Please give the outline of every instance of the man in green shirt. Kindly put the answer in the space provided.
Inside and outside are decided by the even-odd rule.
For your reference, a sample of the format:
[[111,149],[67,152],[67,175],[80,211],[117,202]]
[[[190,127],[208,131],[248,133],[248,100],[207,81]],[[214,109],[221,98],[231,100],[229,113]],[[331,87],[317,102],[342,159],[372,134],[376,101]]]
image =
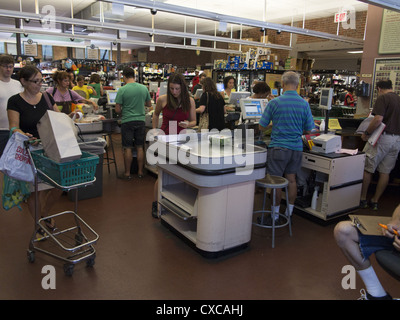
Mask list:
[[122,178],[126,180],[131,180],[130,170],[132,162],[132,150],[135,146],[137,151],[138,173],[139,178],[143,178],[144,158],[145,121],[145,105],[151,108],[151,100],[149,92],[146,86],[135,82],[135,72],[133,68],[129,67],[125,67],[123,70],[123,78],[125,85],[119,89],[116,98],[116,102],[115,111],[122,114],[121,123],[121,133],[125,170]]

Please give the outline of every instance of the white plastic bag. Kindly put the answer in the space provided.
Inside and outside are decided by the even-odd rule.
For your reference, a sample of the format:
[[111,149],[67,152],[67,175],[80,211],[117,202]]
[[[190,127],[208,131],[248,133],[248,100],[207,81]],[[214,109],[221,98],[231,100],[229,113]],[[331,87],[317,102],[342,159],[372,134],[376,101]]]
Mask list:
[[24,141],[28,140],[28,137],[16,131],[9,139],[5,148],[2,156],[0,159],[0,170],[5,174],[10,177],[21,181],[32,182],[34,181],[34,176],[29,155],[24,145]]

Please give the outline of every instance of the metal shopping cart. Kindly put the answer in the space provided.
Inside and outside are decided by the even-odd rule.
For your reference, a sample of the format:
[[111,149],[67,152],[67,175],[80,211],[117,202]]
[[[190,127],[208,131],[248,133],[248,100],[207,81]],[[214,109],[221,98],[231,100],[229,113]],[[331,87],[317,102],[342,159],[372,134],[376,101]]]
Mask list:
[[[75,193],[75,206],[74,211],[65,211],[45,217],[39,217],[38,189],[39,179],[44,182],[62,190],[67,191],[88,186],[94,183],[96,179],[95,176],[96,167],[99,161],[98,156],[87,152],[82,152],[82,156],[79,160],[63,163],[58,163],[46,157],[43,150],[30,151],[28,144],[26,142],[26,149],[30,158],[32,168],[35,178],[34,185],[35,189],[34,193],[35,197],[34,231],[29,244],[29,248],[27,253],[29,262],[34,262],[36,251],[52,256],[65,262],[64,267],[65,275],[72,276],[75,264],[85,260],[88,267],[92,267],[95,262],[96,252],[93,245],[98,241],[99,237],[97,233],[77,214],[78,200],[78,189]],[[58,229],[51,230],[46,223],[46,219],[54,219],[57,223]]]

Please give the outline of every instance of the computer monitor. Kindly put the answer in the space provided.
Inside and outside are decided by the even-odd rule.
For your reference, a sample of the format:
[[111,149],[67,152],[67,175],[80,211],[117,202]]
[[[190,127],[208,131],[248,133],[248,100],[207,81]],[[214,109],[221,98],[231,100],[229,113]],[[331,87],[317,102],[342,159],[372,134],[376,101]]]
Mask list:
[[159,96],[161,96],[167,94],[167,82],[161,82],[160,85]]
[[244,99],[240,99],[240,105],[242,117],[243,120],[256,120],[260,119],[269,100],[265,99],[250,99],[246,98]]
[[149,82],[149,92],[155,92],[155,94],[158,90],[158,82]]
[[320,97],[319,108],[322,109],[329,110],[332,108],[332,104],[333,88],[322,88],[320,93]]
[[114,105],[116,104],[115,100],[117,95],[117,90],[106,90],[107,100],[107,104],[110,105]]
[[250,96],[250,94],[252,93],[243,91],[241,92],[231,92],[228,104],[234,104],[235,106],[239,106],[239,103],[240,99],[246,98]]
[[203,93],[203,89],[197,89],[195,93],[194,99],[195,98],[200,98]]
[[278,89],[271,89],[271,94],[275,96],[278,96]]

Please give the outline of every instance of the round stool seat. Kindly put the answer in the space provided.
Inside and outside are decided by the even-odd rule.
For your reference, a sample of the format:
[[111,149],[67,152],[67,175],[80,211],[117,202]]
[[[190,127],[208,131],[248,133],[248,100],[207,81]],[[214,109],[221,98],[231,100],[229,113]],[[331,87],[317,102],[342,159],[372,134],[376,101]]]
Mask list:
[[268,174],[263,178],[258,180],[256,180],[256,186],[264,188],[285,188],[287,185],[288,187],[288,181],[286,178],[278,176],[272,176]]

